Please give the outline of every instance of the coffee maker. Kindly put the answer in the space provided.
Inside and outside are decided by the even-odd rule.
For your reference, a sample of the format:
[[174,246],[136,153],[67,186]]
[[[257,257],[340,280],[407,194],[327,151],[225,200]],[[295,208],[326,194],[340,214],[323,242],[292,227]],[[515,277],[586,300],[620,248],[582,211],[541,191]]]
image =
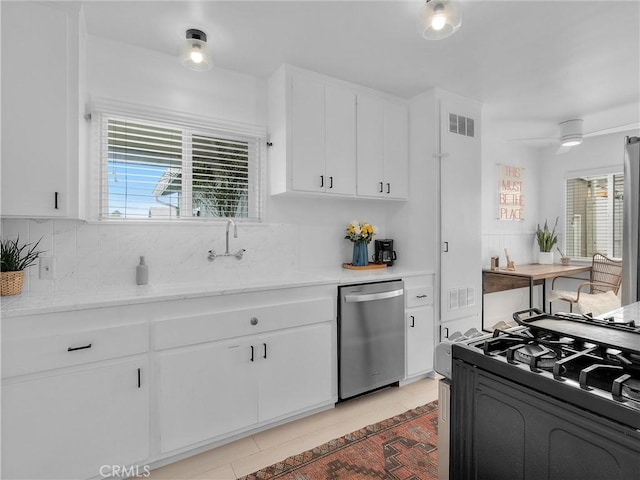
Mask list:
[[375,263],[381,264],[385,264],[388,266],[392,266],[394,261],[397,257],[396,253],[393,249],[393,239],[383,239],[381,240],[375,240],[375,248],[374,259]]

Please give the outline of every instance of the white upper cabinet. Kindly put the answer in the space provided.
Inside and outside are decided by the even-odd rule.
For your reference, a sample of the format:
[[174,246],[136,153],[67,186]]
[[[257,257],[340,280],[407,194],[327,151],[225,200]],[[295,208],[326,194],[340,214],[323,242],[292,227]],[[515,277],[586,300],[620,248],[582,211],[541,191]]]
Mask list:
[[357,105],[357,196],[377,197],[393,199],[408,199],[408,109],[405,104],[368,94],[358,94]]
[[356,98],[354,92],[343,88],[327,85],[325,89],[325,117],[326,121],[325,142],[326,147],[325,156],[326,175],[328,176],[328,185],[325,178],[326,192],[347,195],[355,195],[356,167]]
[[355,94],[351,89],[337,83],[332,83],[320,75],[304,72],[284,66],[269,80],[269,121],[272,146],[269,153],[271,180],[271,193],[304,192],[349,195],[355,195],[356,149],[356,127]]
[[81,109],[80,98],[81,32],[79,7],[70,4],[23,2],[4,2],[2,6],[2,192],[2,215],[28,217],[64,217],[79,218],[79,162]]
[[271,194],[294,193],[318,193],[334,195],[403,199],[408,198],[408,138],[407,129],[408,113],[406,105],[383,94],[343,81],[284,65],[269,79],[269,120],[270,140],[269,161]]

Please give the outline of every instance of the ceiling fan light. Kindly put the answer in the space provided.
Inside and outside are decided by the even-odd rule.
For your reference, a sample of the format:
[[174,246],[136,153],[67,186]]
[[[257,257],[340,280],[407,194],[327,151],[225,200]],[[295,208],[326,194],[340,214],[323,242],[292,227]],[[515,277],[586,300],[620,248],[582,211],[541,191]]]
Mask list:
[[579,138],[569,138],[563,139],[562,144],[562,146],[569,147],[576,146],[582,143],[582,138],[578,137]]
[[417,27],[420,34],[426,39],[433,40],[437,40],[445,38],[454,33],[462,25],[462,20],[459,6],[456,2],[449,0],[427,0],[425,4],[422,8],[418,17]]
[[559,124],[561,132],[560,139],[561,145],[564,147],[572,147],[581,144],[583,140],[583,119],[574,119],[562,122]]
[[206,34],[200,30],[194,29],[190,29],[186,31],[186,39],[181,51],[181,63],[186,67],[192,70],[199,71],[203,71],[211,69],[213,63],[209,51]]

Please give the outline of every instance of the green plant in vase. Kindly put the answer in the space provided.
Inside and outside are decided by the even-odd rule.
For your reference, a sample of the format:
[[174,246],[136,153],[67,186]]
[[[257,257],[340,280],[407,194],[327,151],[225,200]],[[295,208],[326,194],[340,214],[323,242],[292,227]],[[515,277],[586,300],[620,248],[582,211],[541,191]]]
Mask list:
[[553,228],[550,232],[546,218],[543,229],[538,223],[536,233],[536,239],[540,250],[539,263],[544,264],[549,264],[553,263],[553,255],[552,251],[553,247],[557,242],[557,236],[555,232],[558,224],[559,217],[556,217],[555,223]]
[[21,293],[22,287],[24,280],[24,270],[35,263],[43,251],[36,250],[40,241],[20,245],[19,235],[15,240],[7,239],[0,241],[0,295],[15,295]]

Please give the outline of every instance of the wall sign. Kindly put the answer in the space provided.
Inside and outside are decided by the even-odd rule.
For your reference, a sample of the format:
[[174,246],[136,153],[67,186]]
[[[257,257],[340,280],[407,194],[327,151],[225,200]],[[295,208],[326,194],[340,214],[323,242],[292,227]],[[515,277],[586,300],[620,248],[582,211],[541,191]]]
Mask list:
[[497,218],[500,220],[510,220],[519,221],[524,220],[525,197],[524,192],[524,179],[525,169],[521,167],[498,164],[498,214]]

